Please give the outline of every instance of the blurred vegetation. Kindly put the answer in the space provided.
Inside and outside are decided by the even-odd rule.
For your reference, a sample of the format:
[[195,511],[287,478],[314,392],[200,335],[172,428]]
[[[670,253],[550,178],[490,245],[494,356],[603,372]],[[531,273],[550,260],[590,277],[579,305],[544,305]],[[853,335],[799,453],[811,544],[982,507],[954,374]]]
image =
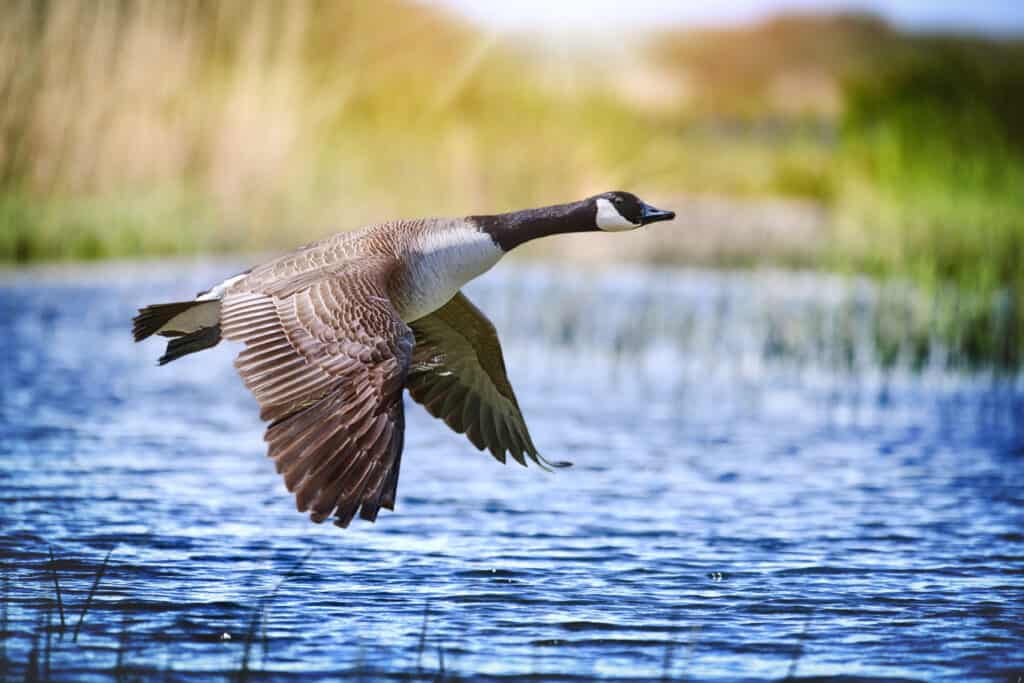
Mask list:
[[654,165],[665,180],[674,175],[653,140],[648,122],[605,91],[553,76],[511,41],[485,35],[426,5],[398,0],[371,3],[206,1],[96,3],[80,0],[45,3],[15,0],[0,7],[0,259],[16,261],[286,247],[325,233],[391,217],[483,212],[557,201],[614,186],[633,186]]
[[916,280],[945,302],[935,320],[950,320],[947,342],[978,359],[1015,367],[1024,359],[1024,49],[1021,42],[904,34],[869,16],[785,16],[753,26],[713,30],[676,30],[649,37],[642,52],[598,53],[547,44],[531,37],[491,35],[431,6],[405,0],[364,3],[309,0],[289,3],[196,0],[111,2],[10,0],[0,5],[0,261],[15,262],[285,248],[324,234],[390,217],[488,212],[554,202],[620,186],[663,200],[710,195],[738,203],[780,195],[823,206],[820,246],[785,254],[785,240],[749,239],[750,255],[730,255],[730,263],[800,263]]
[[[488,56],[480,37],[421,6],[396,3],[94,3],[73,1],[47,4],[9,2],[3,6],[3,102],[0,173],[5,221],[3,257],[24,259],[279,246],[331,228],[413,211],[438,198],[436,211],[462,206],[484,172],[504,176],[518,159],[512,148],[502,164],[486,164],[502,142],[528,134],[538,138],[558,134],[532,120],[549,104],[528,93],[490,114],[490,127],[465,125],[461,112],[489,99],[470,80],[476,67],[465,60],[475,49]],[[515,183],[501,178],[487,186],[516,193]]]
[[840,260],[863,270],[884,275],[909,274],[932,289],[952,285],[973,296],[955,316],[977,318],[972,338],[962,340],[977,358],[991,358],[1011,367],[1021,362],[1024,289],[1024,53],[1019,46],[978,48],[941,42],[928,54],[914,56],[870,77],[852,79],[846,86],[840,157],[843,187],[835,247]]

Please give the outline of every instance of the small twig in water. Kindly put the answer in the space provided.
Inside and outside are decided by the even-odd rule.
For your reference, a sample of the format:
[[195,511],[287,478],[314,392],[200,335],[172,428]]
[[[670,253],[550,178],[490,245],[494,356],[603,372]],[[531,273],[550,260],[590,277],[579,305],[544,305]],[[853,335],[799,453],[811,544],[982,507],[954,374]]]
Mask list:
[[690,628],[691,634],[688,640],[688,645],[684,662],[684,672],[693,661],[693,657],[698,643],[698,638],[702,629],[702,624],[697,624]]
[[426,600],[424,608],[423,619],[418,647],[417,662],[417,673],[422,675],[422,659],[426,641],[429,615],[429,600]]
[[283,585],[299,571],[308,560],[314,551],[311,548],[305,555],[284,574],[271,593],[264,599],[263,603],[264,607],[270,604],[276,597]]
[[445,669],[444,650],[443,646],[439,644],[438,647],[438,654],[439,666],[438,677],[437,679],[438,683],[444,683],[446,677],[445,674]]
[[265,611],[261,610],[260,619],[261,645],[261,661],[260,665],[261,669],[265,669],[269,648],[269,639],[267,629],[267,621]]
[[126,612],[121,612],[121,626],[119,636],[118,648],[116,656],[115,671],[115,680],[120,681],[126,679],[125,662],[125,656],[127,648],[127,642],[128,632],[126,623],[127,619]]
[[42,623],[40,619],[40,623],[34,634],[32,647],[30,651],[25,673],[24,681],[34,683],[39,681],[39,651],[40,631],[42,627]]
[[356,678],[357,683],[362,683],[365,679],[365,651],[363,643],[357,634],[356,638],[357,650],[357,656],[354,674]]
[[51,680],[51,659],[52,637],[52,605],[47,605],[46,614],[45,636],[44,657],[44,675],[43,680],[47,683]]
[[258,608],[253,613],[247,633],[243,649],[243,653],[239,668],[238,679],[239,683],[244,683],[248,677],[251,646],[263,614],[262,608]]
[[803,645],[807,635],[813,612],[809,611],[805,620],[800,634],[798,638],[797,646],[795,652],[783,681],[793,680],[799,662],[804,652]]
[[7,659],[6,642],[8,635],[8,604],[9,590],[7,565],[4,563],[0,565],[0,574],[2,574],[2,589],[0,589],[0,670],[7,671]]
[[666,645],[663,661],[662,681],[668,683],[671,679],[671,673],[673,665],[673,661],[675,646],[676,645],[674,640],[670,640]]
[[62,594],[53,551],[52,546],[49,546],[50,566],[56,597],[59,613],[61,633],[62,638],[66,627],[65,620],[65,616],[62,598]]
[[[676,644],[675,638],[670,637],[666,646],[663,663],[662,681],[667,682],[671,680],[671,674],[673,666]],[[679,611],[678,607],[673,610],[672,617],[672,624],[674,628],[678,623]]]
[[103,576],[106,570],[112,550],[107,552],[107,554],[97,573],[95,580],[88,594],[73,635],[73,642],[77,642],[80,630],[97,591]]
[[266,613],[279,592],[286,582],[297,574],[313,553],[313,549],[311,549],[284,574],[272,591],[260,600],[254,610],[246,635],[238,679],[241,682],[247,680],[249,669],[249,663],[253,642],[262,626],[262,647],[261,666],[265,666],[269,649],[269,641],[266,630]]

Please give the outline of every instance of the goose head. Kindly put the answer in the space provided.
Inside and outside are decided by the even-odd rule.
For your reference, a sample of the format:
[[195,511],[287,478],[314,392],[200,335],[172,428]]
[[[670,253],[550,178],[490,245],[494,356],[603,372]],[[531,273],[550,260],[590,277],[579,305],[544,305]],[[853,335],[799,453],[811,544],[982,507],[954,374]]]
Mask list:
[[591,198],[595,208],[594,221],[597,229],[612,232],[632,230],[654,222],[672,220],[676,217],[674,212],[658,209],[644,202],[632,193],[621,191],[609,191]]
[[610,191],[575,202],[493,215],[468,216],[468,220],[487,233],[502,250],[507,252],[519,245],[531,240],[552,235],[579,232],[616,232],[633,230],[654,222],[671,220],[675,218],[675,212],[658,209],[644,202],[632,193],[621,191]]

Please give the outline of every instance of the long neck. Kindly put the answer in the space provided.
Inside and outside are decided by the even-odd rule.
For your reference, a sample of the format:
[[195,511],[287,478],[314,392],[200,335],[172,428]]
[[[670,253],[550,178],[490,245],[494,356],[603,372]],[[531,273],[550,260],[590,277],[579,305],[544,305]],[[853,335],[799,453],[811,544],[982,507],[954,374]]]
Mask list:
[[490,235],[503,251],[507,252],[527,241],[551,235],[596,230],[594,209],[588,201],[570,203],[495,215],[471,216],[467,219],[473,222]]

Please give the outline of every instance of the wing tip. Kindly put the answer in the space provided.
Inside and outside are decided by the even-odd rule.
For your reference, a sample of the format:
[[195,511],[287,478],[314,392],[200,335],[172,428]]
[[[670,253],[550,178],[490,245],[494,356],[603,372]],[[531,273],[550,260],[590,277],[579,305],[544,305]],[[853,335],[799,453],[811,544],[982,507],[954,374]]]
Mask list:
[[531,442],[527,453],[532,460],[540,467],[546,471],[552,471],[560,469],[566,469],[574,466],[571,461],[564,460],[552,461],[547,459],[538,452]]
[[[573,467],[574,463],[570,461],[550,461],[544,460],[544,463],[549,467],[553,469],[565,469]],[[540,457],[538,454],[538,458]]]

